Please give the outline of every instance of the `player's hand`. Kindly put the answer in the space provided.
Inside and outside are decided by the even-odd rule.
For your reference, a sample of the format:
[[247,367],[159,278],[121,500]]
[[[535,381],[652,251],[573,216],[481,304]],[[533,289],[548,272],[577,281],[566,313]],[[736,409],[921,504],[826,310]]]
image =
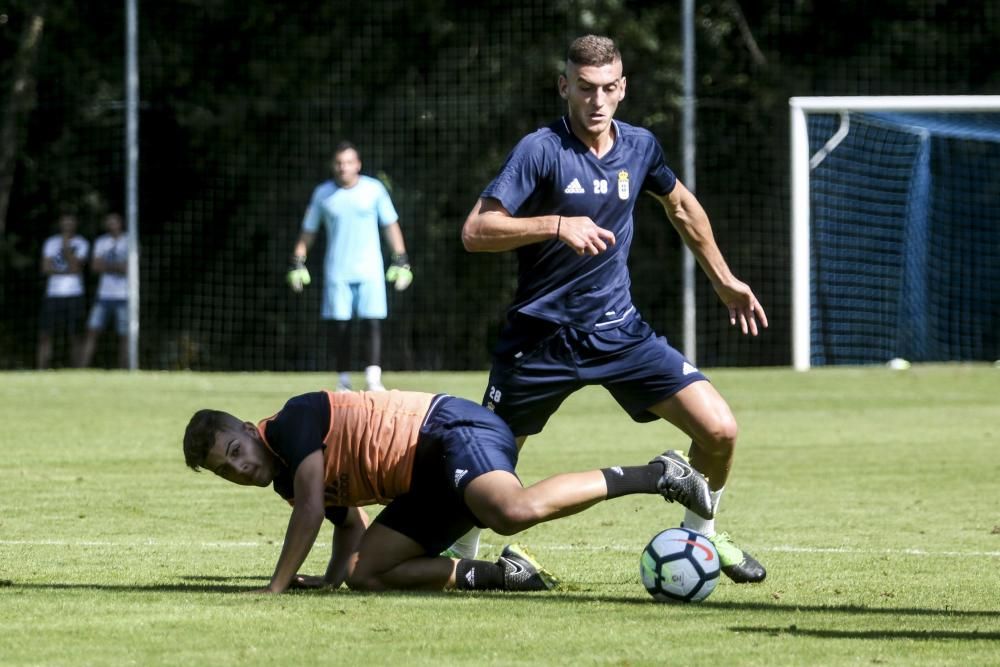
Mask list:
[[413,275],[408,260],[407,253],[393,254],[391,265],[386,273],[386,278],[387,282],[392,283],[397,291],[402,291],[408,288],[413,280]]
[[306,256],[293,256],[291,260],[291,265],[287,275],[287,280],[292,290],[297,293],[302,291],[303,287],[310,284],[311,278],[308,270],[305,265],[306,260]]
[[289,589],[306,589],[310,590],[330,587],[330,585],[323,576],[301,575],[296,575],[290,582]]
[[726,304],[729,314],[730,324],[734,326],[739,325],[742,333],[757,336],[759,332],[758,322],[761,328],[768,328],[768,323],[766,313],[749,286],[737,280],[731,284],[715,286],[716,291],[722,301]]
[[616,244],[616,239],[614,233],[595,224],[591,218],[584,216],[574,217],[562,216],[557,225],[557,238],[564,243],[580,256],[587,255],[595,256],[607,251],[608,247]]

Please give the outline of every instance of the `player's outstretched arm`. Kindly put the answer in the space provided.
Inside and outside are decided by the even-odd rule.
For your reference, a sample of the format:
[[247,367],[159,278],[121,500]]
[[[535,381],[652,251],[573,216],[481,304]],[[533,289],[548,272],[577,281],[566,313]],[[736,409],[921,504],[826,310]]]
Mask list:
[[294,505],[287,529],[282,550],[269,586],[254,592],[269,593],[281,593],[288,589],[297,571],[305,560],[315,541],[325,515],[324,508],[324,465],[322,452],[318,449],[304,459],[296,471],[294,481]]
[[743,334],[758,335],[760,328],[768,328],[768,321],[765,311],[748,285],[734,278],[732,283],[723,285],[713,283],[713,287],[720,298],[727,307],[731,325],[740,327]]
[[357,560],[360,544],[369,523],[367,514],[358,507],[346,508],[346,515],[342,522],[334,526],[331,557],[324,575],[320,576],[298,574],[292,579],[291,588],[304,589],[339,588],[353,570]]
[[750,287],[734,276],[716,243],[709,218],[695,196],[678,180],[673,191],[665,196],[654,195],[660,202],[673,226],[678,232],[711,282],[717,294],[728,309],[730,324],[739,327],[744,334],[759,335],[759,326],[766,328],[768,324],[765,312]]
[[369,523],[367,514],[361,508],[352,507],[347,510],[347,515],[343,523],[335,527],[334,532],[331,557],[324,578],[325,585],[335,588],[340,587],[344,582],[356,563],[361,542]]

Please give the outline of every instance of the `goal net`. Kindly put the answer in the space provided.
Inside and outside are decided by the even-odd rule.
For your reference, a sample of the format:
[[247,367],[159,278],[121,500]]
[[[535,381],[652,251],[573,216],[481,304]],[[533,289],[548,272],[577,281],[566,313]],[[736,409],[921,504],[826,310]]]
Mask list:
[[883,363],[896,357],[913,361],[994,360],[1000,353],[1000,96],[791,98],[792,130],[793,363],[799,370],[818,365]]

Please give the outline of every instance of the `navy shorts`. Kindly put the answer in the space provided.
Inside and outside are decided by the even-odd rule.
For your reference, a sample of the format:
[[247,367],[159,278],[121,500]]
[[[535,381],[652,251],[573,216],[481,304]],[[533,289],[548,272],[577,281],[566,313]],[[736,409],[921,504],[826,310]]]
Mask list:
[[471,401],[441,394],[435,398],[425,420],[418,440],[410,490],[391,501],[374,520],[407,536],[423,546],[428,555],[438,555],[474,526],[483,526],[464,503],[464,491],[469,482],[487,472],[502,470],[514,474],[518,455],[515,439],[508,426],[499,417]]
[[599,329],[590,333],[519,315],[504,332],[497,347],[483,404],[505,420],[517,437],[540,433],[549,418],[569,395],[586,385],[600,385],[606,388],[623,409],[638,423],[658,419],[648,408],[672,396],[689,384],[708,379],[637,314],[615,328]]
[[58,334],[65,333],[69,335],[75,335],[82,332],[85,313],[85,302],[83,296],[74,296],[70,297],[47,297],[43,300],[39,320],[39,332],[47,334]]

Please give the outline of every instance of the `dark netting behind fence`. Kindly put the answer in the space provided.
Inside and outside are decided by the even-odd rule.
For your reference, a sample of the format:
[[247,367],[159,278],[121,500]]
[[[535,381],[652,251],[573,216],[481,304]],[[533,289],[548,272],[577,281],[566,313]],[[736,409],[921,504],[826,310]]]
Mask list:
[[[283,279],[311,189],[329,177],[330,150],[343,138],[358,144],[366,173],[384,180],[396,205],[416,278],[408,292],[390,295],[390,316],[384,328],[385,369],[484,369],[516,274],[512,254],[467,254],[458,236],[465,216],[518,138],[564,112],[555,84],[569,40],[585,32],[615,36],[623,50],[629,89],[618,116],[657,134],[675,171],[681,174],[681,3],[585,1],[300,3],[289,6],[249,1],[139,3],[140,131],[140,366],[151,369],[252,370],[331,369],[331,351],[319,326],[319,281],[295,296]],[[867,18],[864,36],[857,34],[857,17],[836,3],[783,2],[774,3],[697,2],[697,193],[713,221],[717,239],[734,272],[752,284],[768,311],[772,329],[755,341],[735,334],[703,273],[697,275],[698,361],[701,365],[776,365],[790,362],[788,99],[789,95],[975,93],[996,88],[995,74],[970,64],[991,58],[996,20],[988,3],[902,2]],[[0,367],[32,367],[43,283],[38,272],[39,251],[61,208],[77,210],[92,241],[102,213],[123,207],[123,8],[117,3],[50,1],[44,5],[18,0],[0,27],[0,99],[13,114],[17,143],[2,230],[3,314],[0,324]],[[639,205],[632,261],[634,297],[643,315],[679,346],[682,320],[680,242],[653,199]],[[30,21],[45,19],[33,62],[19,66]],[[321,234],[308,259],[312,275],[319,279],[324,240]],[[13,93],[20,69],[29,73],[31,97]],[[101,365],[113,364],[114,350],[106,337],[97,358]],[[97,278],[88,276],[89,300]]]

